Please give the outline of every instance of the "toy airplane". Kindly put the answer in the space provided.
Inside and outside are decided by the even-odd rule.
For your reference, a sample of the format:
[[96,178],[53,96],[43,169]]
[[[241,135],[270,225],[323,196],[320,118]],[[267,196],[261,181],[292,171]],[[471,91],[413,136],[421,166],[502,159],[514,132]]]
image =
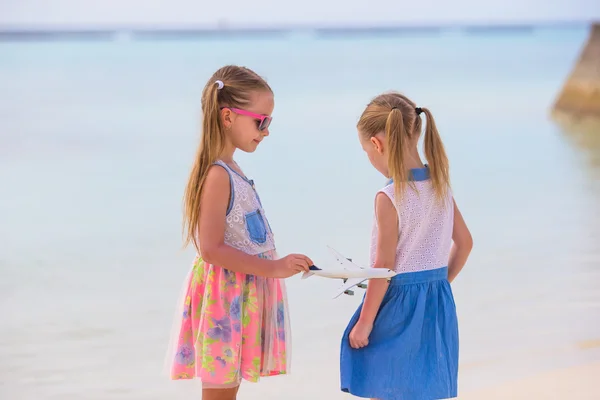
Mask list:
[[354,291],[350,290],[354,285],[365,290],[366,286],[363,282],[369,279],[380,278],[390,278],[397,274],[395,271],[389,269],[375,268],[367,268],[361,267],[353,263],[351,259],[345,257],[335,250],[328,246],[328,248],[335,258],[340,266],[335,268],[322,269],[315,266],[310,266],[310,271],[303,274],[302,279],[306,279],[313,275],[317,275],[323,277],[343,280],[343,284],[333,296],[334,299],[340,296],[341,294],[354,295]]

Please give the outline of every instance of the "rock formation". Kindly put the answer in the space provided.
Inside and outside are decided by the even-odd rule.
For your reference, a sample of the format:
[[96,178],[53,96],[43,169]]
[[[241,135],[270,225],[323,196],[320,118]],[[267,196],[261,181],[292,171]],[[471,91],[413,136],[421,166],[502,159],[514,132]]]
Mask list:
[[585,122],[586,123],[591,122],[595,125],[600,123],[600,22],[592,25],[588,39],[582,51],[576,64],[561,91],[552,109],[552,115],[555,119],[567,124]]

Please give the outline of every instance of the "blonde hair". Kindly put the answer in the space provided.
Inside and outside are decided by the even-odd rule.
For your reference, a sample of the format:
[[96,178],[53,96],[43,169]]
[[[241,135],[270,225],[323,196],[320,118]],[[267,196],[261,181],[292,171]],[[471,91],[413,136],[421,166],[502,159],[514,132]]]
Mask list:
[[381,132],[385,132],[388,149],[388,168],[395,185],[396,198],[399,200],[404,192],[408,172],[404,165],[404,155],[410,140],[421,134],[422,128],[421,112],[425,114],[426,124],[424,140],[424,152],[430,172],[430,176],[436,197],[442,201],[446,196],[450,186],[449,171],[449,165],[446,153],[432,114],[427,108],[417,108],[415,103],[403,95],[397,92],[388,92],[380,95],[371,100],[362,114],[357,125],[357,129],[365,139],[369,139]]
[[272,90],[265,80],[249,68],[232,65],[228,65],[217,70],[209,80],[202,91],[202,126],[201,139],[189,177],[184,196],[184,232],[185,237],[184,246],[187,246],[191,241],[198,250],[197,234],[200,212],[200,202],[204,183],[209,169],[220,156],[224,149],[225,143],[225,130],[220,115],[220,107],[228,107],[243,108],[249,104],[253,92],[260,91],[268,91],[272,94]]

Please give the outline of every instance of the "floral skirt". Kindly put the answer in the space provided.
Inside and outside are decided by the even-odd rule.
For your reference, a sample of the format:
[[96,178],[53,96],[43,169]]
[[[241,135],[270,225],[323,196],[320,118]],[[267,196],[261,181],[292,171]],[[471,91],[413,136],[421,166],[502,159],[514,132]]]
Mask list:
[[[168,356],[170,379],[186,379],[199,378],[205,387],[235,387],[244,379],[255,383],[262,376],[280,375],[289,372],[291,356],[288,306],[284,280],[260,277],[231,271],[221,267],[206,263],[198,256],[186,281],[184,292],[181,298]],[[257,256],[272,260],[276,252],[270,251]]]

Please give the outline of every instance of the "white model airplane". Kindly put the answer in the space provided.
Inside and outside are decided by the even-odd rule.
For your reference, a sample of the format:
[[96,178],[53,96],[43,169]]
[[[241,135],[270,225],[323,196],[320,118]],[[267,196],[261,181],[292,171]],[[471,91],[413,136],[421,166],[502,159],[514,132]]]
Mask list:
[[353,295],[354,293],[351,288],[355,286],[365,289],[366,285],[362,283],[366,280],[377,278],[385,278],[389,279],[397,273],[391,269],[373,268],[367,268],[361,267],[353,263],[351,259],[345,257],[335,250],[328,246],[328,248],[335,258],[340,266],[333,268],[322,269],[315,266],[310,266],[310,272],[303,273],[302,280],[314,275],[336,279],[343,279],[343,284],[338,290],[333,297],[334,299],[338,297],[342,294]]

